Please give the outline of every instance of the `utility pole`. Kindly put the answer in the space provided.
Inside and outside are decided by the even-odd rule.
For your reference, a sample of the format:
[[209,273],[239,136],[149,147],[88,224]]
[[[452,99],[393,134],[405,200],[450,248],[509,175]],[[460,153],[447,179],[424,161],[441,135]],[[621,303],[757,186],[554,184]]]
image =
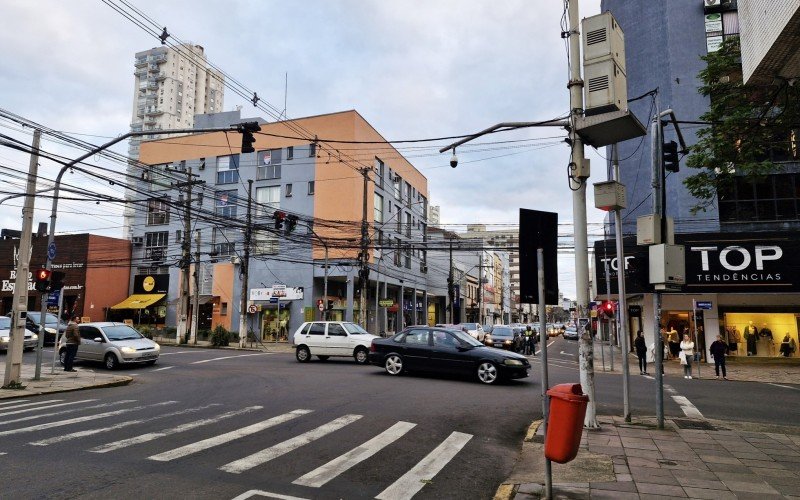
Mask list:
[[[662,137],[660,105],[657,93],[655,100],[656,112],[651,127],[651,147],[652,169],[651,173],[652,189],[652,200],[653,212],[656,216],[661,218],[661,243],[667,243],[666,230],[666,222],[662,202],[663,178],[664,180],[661,150]],[[662,430],[664,426],[663,373],[663,353],[661,329],[661,291],[655,290],[653,296],[654,322],[655,362],[655,375],[657,427]]]
[[186,196],[184,202],[184,224],[183,235],[181,245],[182,252],[180,264],[181,270],[181,280],[179,294],[179,305],[176,338],[176,344],[181,344],[186,335],[187,331],[189,307],[189,297],[190,279],[189,272],[191,260],[191,216],[192,188],[194,184],[203,184],[204,181],[194,181],[191,167],[187,169],[187,181],[175,184],[178,189],[186,186]]
[[484,295],[483,290],[483,251],[481,251],[479,255],[479,285],[478,290],[479,308],[477,320],[478,324],[481,325],[483,324],[482,316],[483,318],[483,299]]
[[454,288],[453,265],[453,253],[452,238],[449,245],[449,272],[447,280],[448,288],[448,296],[449,302],[448,306],[449,318],[449,324],[455,324],[454,317]]
[[[247,309],[248,303],[248,289],[249,267],[250,251],[252,228],[251,226],[252,222],[252,190],[253,180],[249,178],[248,185],[246,224],[244,238],[244,256],[241,262],[240,267],[241,288],[239,314],[239,347],[244,349],[247,336],[247,326],[246,317],[248,313]],[[278,304],[278,310],[280,313],[280,301]],[[276,332],[276,342],[278,335]]]
[[328,259],[329,259],[328,248],[327,244],[323,243],[324,247],[325,254],[324,258],[325,262],[324,275],[324,305],[323,303],[324,308],[323,321],[328,319],[328,275],[329,264]]
[[[26,189],[26,195],[22,212],[23,220],[20,238],[13,295],[12,314],[9,344],[6,357],[5,375],[3,387],[12,387],[20,385],[26,325],[28,294],[28,278],[30,270],[30,261],[34,203],[38,170],[39,149],[41,134],[41,130],[35,128]],[[37,352],[38,370],[41,362],[41,348]],[[43,308],[46,312],[46,298],[42,293]],[[44,324],[41,324],[40,335],[44,336]]]
[[369,242],[367,213],[368,215],[368,205],[367,201],[368,191],[369,174],[371,168],[365,167],[359,170],[363,177],[362,215],[359,263],[360,267],[359,274],[359,286],[360,290],[359,305],[359,323],[363,328],[367,329],[367,323],[366,319],[367,313],[366,305],[367,295],[367,288],[369,273],[368,262],[369,264],[368,248]]
[[[631,422],[629,377],[630,378],[628,359],[629,351],[628,337],[626,288],[625,283],[626,263],[623,243],[621,210],[614,210],[616,250],[617,259],[618,305],[619,334],[622,352],[623,390],[623,416],[626,422]],[[613,177],[617,182],[621,182],[617,143],[612,145],[612,157]]]
[[[576,130],[577,119],[583,115],[583,81],[581,75],[580,39],[578,2],[574,0],[568,3],[569,32],[566,34],[569,40],[570,80],[568,84],[570,95],[570,118],[571,168],[583,172],[587,161],[584,154],[584,145]],[[587,178],[577,180],[579,184],[577,188],[573,188],[573,215],[577,306],[578,318],[588,317],[588,292],[589,288],[586,195]],[[578,325],[580,338],[579,359],[580,380],[584,393],[590,398],[583,423],[588,428],[599,428],[596,415],[593,356],[593,340],[590,327],[581,332],[581,321]]]
[[196,246],[194,264],[194,283],[195,285],[193,299],[193,316],[189,343],[196,345],[197,341],[197,335],[199,328],[199,317],[200,319],[199,308],[200,282],[200,245],[201,241],[200,236],[200,231],[199,229],[195,231],[195,244]]

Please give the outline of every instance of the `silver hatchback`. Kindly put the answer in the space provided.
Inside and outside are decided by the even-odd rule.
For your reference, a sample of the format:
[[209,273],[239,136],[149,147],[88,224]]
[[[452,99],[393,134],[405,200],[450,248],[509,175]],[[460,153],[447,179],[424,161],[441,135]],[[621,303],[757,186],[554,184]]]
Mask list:
[[[99,322],[95,323],[86,323],[78,325],[81,341],[75,360],[102,362],[109,369],[114,369],[121,365],[142,363],[152,365],[157,362],[160,352],[160,346],[151,340],[146,338],[133,328],[122,323],[106,322]],[[59,357],[63,366],[65,356],[64,339],[59,344]]]

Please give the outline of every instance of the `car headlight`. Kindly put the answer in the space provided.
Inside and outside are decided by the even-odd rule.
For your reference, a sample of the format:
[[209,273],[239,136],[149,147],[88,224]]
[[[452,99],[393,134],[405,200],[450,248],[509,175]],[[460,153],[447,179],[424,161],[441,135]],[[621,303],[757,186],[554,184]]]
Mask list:
[[48,327],[46,327],[45,330],[45,332],[52,334],[57,334],[56,329]]
[[38,336],[37,334],[33,334],[32,337],[33,340],[38,340]]
[[515,359],[504,359],[504,364],[508,366],[523,366],[523,365],[522,361]]
[[2,336],[1,338],[0,336],[0,341],[4,342],[8,342],[10,339],[10,337],[6,336]]
[[511,340],[507,340],[503,343],[507,344],[511,344],[512,342]]
[[126,346],[121,348],[121,351],[126,354],[132,354],[136,352],[136,350],[135,348]]
[[156,351],[160,351],[160,346],[159,344],[155,344],[154,348]]

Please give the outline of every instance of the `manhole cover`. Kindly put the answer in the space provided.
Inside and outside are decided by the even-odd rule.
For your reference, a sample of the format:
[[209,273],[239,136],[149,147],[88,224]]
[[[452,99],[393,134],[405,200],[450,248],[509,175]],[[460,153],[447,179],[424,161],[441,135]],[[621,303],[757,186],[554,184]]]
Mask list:
[[672,420],[678,428],[683,429],[705,430],[709,430],[713,431],[717,429],[708,422],[703,420],[685,419],[679,419],[677,418]]

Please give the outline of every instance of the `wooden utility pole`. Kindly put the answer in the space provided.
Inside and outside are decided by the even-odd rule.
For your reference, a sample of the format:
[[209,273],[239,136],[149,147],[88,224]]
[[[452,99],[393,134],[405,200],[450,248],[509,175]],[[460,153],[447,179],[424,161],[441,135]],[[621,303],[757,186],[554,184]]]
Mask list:
[[184,226],[181,245],[182,252],[180,261],[181,275],[181,280],[179,292],[179,300],[178,317],[176,337],[176,343],[181,344],[182,340],[186,337],[188,321],[190,289],[190,278],[189,273],[191,261],[191,217],[192,187],[196,184],[203,184],[206,182],[193,180],[194,175],[190,166],[187,170],[187,181],[175,184],[178,189],[186,187],[186,195],[184,201]]
[[[247,206],[246,223],[244,239],[244,256],[241,262],[240,274],[241,280],[241,291],[239,313],[239,347],[244,349],[247,336],[247,324],[246,320],[248,312],[248,299],[249,289],[248,285],[249,273],[250,250],[252,231],[252,187],[253,181],[251,178],[248,182],[248,191]],[[276,340],[277,342],[278,333],[276,333]],[[278,310],[280,313],[280,305]]]

